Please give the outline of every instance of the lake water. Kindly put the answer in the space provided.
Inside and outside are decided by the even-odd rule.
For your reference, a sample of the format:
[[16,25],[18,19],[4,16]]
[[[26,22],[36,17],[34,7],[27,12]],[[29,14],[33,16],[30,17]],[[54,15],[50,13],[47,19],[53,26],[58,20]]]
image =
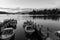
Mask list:
[[21,39],[23,40],[25,37],[25,35],[23,27],[23,23],[27,20],[31,20],[38,24],[45,26],[44,27],[43,29],[45,33],[46,31],[46,27],[49,27],[51,31],[53,31],[60,30],[60,18],[56,17],[59,19],[55,20],[57,19],[53,20],[52,18],[46,18],[48,17],[44,18],[45,17],[40,18],[42,17],[36,18],[33,19],[33,17],[29,17],[32,15],[27,15],[17,14],[13,15],[11,14],[7,15],[5,14],[1,14],[0,17],[0,21],[3,21],[5,19],[10,19],[11,18],[12,19],[13,18],[17,20],[18,22],[16,32],[16,38]]

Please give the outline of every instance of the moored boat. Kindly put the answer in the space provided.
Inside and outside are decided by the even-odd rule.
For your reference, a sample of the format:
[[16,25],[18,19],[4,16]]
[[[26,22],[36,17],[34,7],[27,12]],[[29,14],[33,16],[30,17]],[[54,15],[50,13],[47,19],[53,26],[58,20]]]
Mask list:
[[15,33],[17,25],[17,20],[11,19],[7,19],[3,21],[0,25],[0,31],[1,29],[0,34],[0,39],[6,39],[10,40],[11,38],[11,37],[15,36]]

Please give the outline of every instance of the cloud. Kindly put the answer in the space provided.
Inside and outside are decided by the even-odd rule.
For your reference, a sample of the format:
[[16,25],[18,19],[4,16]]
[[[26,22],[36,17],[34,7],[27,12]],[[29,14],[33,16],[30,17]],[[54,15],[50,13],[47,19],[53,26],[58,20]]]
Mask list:
[[18,7],[23,8],[49,8],[60,7],[59,3],[60,5],[60,0],[0,0],[0,7],[10,8],[14,8]]

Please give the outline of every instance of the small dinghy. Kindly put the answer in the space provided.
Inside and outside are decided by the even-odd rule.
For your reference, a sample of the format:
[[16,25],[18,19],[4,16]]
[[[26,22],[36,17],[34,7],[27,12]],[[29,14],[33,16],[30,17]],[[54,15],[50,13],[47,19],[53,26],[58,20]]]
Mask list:
[[0,31],[1,29],[0,34],[0,39],[11,39],[11,37],[15,35],[15,33],[17,25],[17,20],[11,19],[7,19],[5,20],[1,23],[0,24]]
[[28,33],[33,32],[35,31],[34,28],[34,23],[31,21],[26,21],[28,22],[24,22],[23,27],[27,33],[30,32]]
[[32,21],[26,21],[25,23],[24,21],[23,27],[25,31],[25,38],[28,40],[43,40],[44,38],[43,37],[45,36],[42,32],[43,25],[38,25],[40,24],[35,23]]

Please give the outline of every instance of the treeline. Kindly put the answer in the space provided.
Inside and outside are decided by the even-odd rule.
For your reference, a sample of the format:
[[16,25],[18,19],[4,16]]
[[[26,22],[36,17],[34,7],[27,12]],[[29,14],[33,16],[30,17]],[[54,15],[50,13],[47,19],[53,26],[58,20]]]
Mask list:
[[60,10],[57,8],[53,9],[49,9],[39,10],[35,11],[37,10],[33,10],[32,12],[29,12],[30,15],[38,15],[49,16],[60,16]]

